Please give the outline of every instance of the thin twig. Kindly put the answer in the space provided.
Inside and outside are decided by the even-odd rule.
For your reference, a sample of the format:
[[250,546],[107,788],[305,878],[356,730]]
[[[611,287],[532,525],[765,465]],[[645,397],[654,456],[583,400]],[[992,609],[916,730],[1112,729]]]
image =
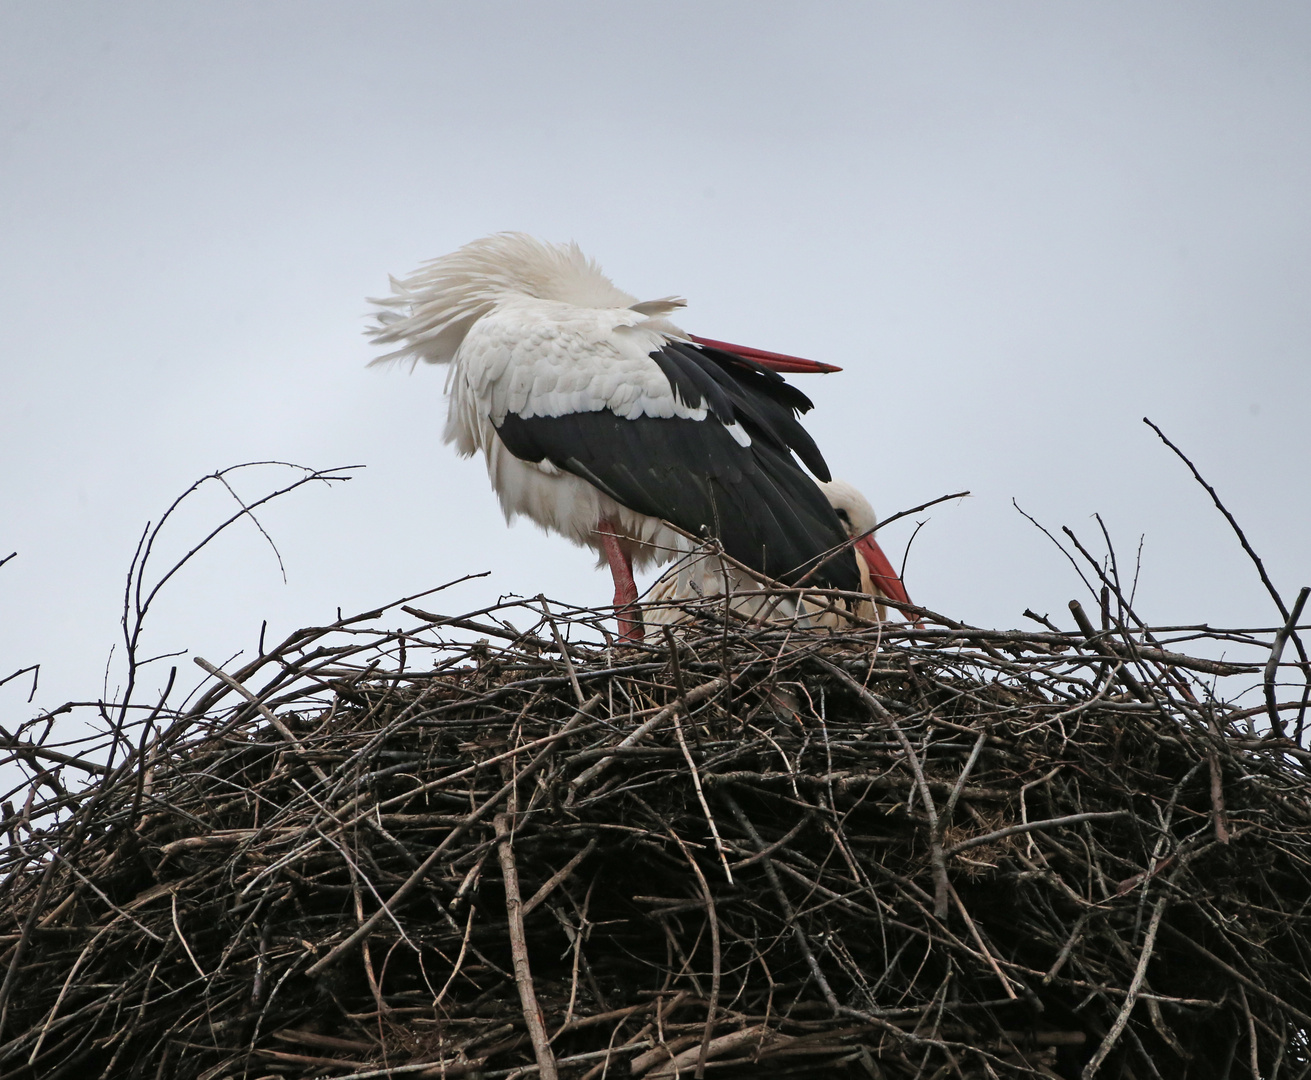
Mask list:
[[1303,587],[1297,597],[1284,625],[1276,635],[1271,648],[1271,654],[1263,673],[1264,693],[1267,710],[1273,730],[1281,737],[1285,735],[1284,725],[1279,715],[1275,692],[1275,684],[1279,663],[1286,643],[1298,621],[1311,591],[1311,587]]
[[1153,953],[1157,934],[1169,897],[1164,893],[1155,904],[1136,968],[1120,1011],[1112,1026],[1094,1054],[1081,1073],[1082,1080],[1092,1080],[1124,1031],[1146,976],[1147,967]]
[[524,1019],[534,1049],[540,1076],[547,1080],[555,1080],[557,1073],[556,1062],[533,985],[527,948],[517,870],[514,859],[511,832],[506,814],[499,813],[493,819],[504,886],[513,966]]

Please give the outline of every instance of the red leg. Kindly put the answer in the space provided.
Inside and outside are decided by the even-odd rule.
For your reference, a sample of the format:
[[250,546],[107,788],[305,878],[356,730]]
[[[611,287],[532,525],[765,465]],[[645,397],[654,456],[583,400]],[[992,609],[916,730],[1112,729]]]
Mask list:
[[597,525],[615,585],[614,601],[621,643],[643,640],[644,632],[640,614],[634,610],[638,595],[636,584],[633,578],[631,557],[622,549],[617,536],[618,526],[613,521],[603,520]]

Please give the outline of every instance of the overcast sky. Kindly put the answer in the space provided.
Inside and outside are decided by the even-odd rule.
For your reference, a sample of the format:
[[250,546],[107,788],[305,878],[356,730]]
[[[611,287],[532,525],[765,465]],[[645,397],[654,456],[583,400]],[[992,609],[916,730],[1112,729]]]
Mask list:
[[[863,488],[883,516],[960,488],[973,497],[934,508],[911,550],[905,578],[913,599],[972,623],[1010,628],[1030,606],[1069,626],[1066,602],[1083,588],[1063,558],[1011,505],[1093,540],[1099,511],[1127,560],[1145,535],[1138,608],[1153,622],[1270,625],[1275,612],[1221,517],[1140,418],[1149,415],[1192,455],[1235,512],[1288,598],[1311,579],[1311,429],[1311,6],[1273,2],[649,3],[3,3],[0,28],[0,558],[0,671],[43,663],[35,706],[14,682],[0,690],[0,723],[101,691],[129,560],[142,527],[199,475],[250,459],[367,467],[345,486],[297,491],[262,518],[286,561],[287,584],[254,528],[239,528],[175,580],[157,608],[147,651],[187,649],[216,663],[271,636],[487,569],[493,576],[446,593],[441,608],[467,610],[509,592],[604,604],[612,588],[589,554],[524,522],[506,528],[480,462],[459,460],[442,442],[442,371],[366,370],[365,297],[387,291],[387,276],[505,228],[580,243],[624,289],[643,297],[686,295],[688,331],[840,363],[844,373],[803,381],[817,405],[807,422],[836,473]],[[182,550],[227,508],[216,496],[180,523],[169,550]],[[898,562],[914,524],[902,522],[880,536]]]

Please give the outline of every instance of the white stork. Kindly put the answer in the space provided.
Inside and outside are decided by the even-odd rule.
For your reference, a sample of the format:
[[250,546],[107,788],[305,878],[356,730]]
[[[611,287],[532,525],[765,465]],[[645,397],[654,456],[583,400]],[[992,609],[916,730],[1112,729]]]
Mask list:
[[402,359],[449,365],[446,386],[449,402],[444,437],[464,457],[481,450],[507,521],[522,513],[548,530],[595,549],[611,569],[622,640],[642,637],[633,569],[664,562],[690,545],[667,521],[694,535],[717,537],[729,555],[774,579],[856,591],[861,585],[856,559],[849,548],[826,560],[821,558],[848,538],[832,506],[792,453],[822,482],[831,479],[822,455],[796,418],[813,404],[776,372],[839,371],[828,365],[689,335],[667,319],[686,302],[673,296],[643,302],[617,288],[575,245],[552,245],[515,232],[479,239],[391,284],[394,295],[379,300],[373,339],[398,348],[373,363]]
[[[766,591],[760,582],[718,556],[714,551],[705,548],[687,553],[651,587],[646,596],[645,618],[651,623],[672,625],[688,621],[687,603],[730,593],[733,610],[747,619],[796,620],[807,626],[841,628],[851,624],[842,616],[831,613],[827,599],[807,594],[782,600]],[[851,540],[861,578],[860,591],[872,600],[847,606],[850,612],[862,618],[886,619],[885,600],[898,604],[910,604],[905,587],[872,533],[878,522],[870,503],[858,489],[841,479],[819,484]]]

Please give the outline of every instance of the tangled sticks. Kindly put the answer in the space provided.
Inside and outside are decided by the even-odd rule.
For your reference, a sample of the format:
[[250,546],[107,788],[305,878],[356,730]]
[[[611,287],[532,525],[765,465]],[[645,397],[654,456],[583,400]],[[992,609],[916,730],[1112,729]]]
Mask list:
[[[1212,683],[1260,682],[1276,634],[1192,630],[985,632],[943,618],[817,634],[714,617],[678,637],[616,652],[605,645],[602,614],[527,602],[445,619],[412,608],[405,632],[367,630],[383,612],[299,633],[240,669],[215,673],[189,709],[153,708],[113,729],[123,746],[79,788],[62,780],[72,762],[107,759],[19,732],[7,744],[35,768],[30,787],[4,809],[9,840],[0,892],[0,1071],[7,1077],[643,1077],[776,1075],[878,1077],[1306,1075],[1311,1063],[1311,755],[1294,737],[1264,737],[1250,725],[1268,710],[1226,704]],[[1226,664],[1170,651],[1182,640],[1253,658]],[[1274,705],[1300,739],[1300,699]]]

